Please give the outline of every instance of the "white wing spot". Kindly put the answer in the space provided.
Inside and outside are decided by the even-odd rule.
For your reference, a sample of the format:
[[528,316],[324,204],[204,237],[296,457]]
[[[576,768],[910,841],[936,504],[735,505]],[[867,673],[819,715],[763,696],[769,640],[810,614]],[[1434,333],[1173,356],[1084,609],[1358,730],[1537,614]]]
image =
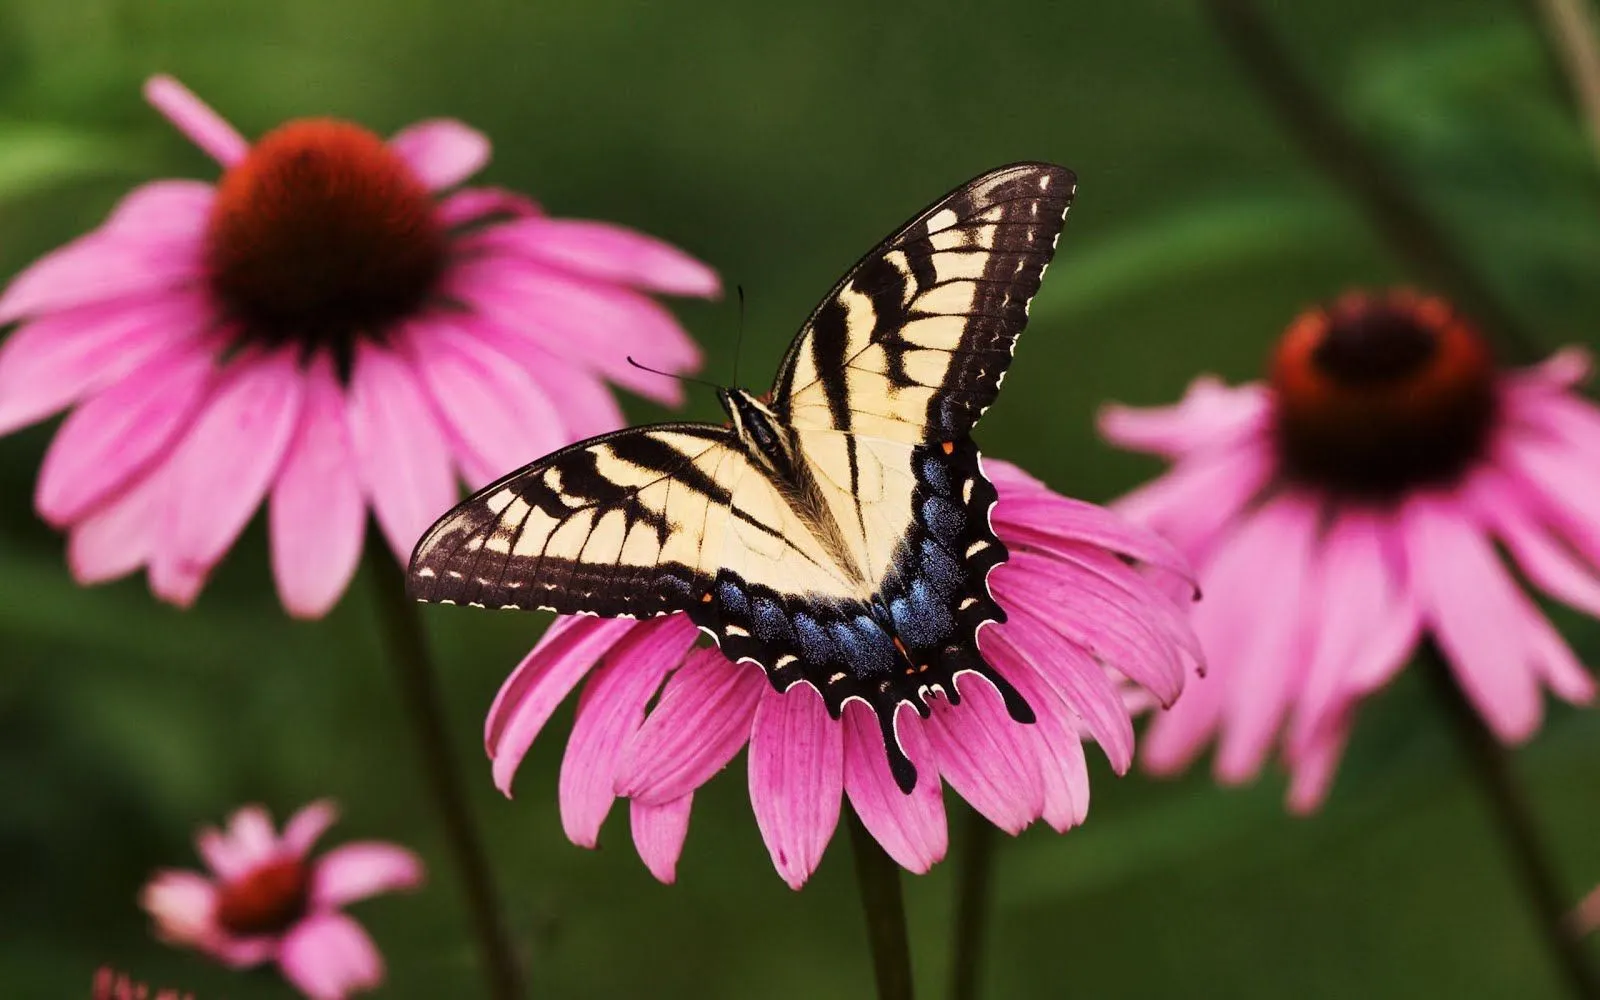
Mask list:
[[968,559],[989,547],[989,543],[984,540],[980,539],[973,542],[967,549],[965,554]]

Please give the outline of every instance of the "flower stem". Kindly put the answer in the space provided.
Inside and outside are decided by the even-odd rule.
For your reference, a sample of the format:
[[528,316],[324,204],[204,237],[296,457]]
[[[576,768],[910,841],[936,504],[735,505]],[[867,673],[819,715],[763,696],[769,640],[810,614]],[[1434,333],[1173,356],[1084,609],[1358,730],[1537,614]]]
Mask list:
[[1450,719],[1470,768],[1481,790],[1514,873],[1543,940],[1571,996],[1585,1000],[1600,999],[1600,979],[1588,959],[1583,942],[1572,927],[1551,852],[1541,840],[1532,812],[1511,766],[1509,754],[1459,688],[1441,652],[1431,643],[1426,643],[1420,654],[1422,665]]
[[879,1000],[912,1000],[914,991],[899,866],[886,854],[852,808],[846,803],[844,811],[851,838],[859,889],[865,914]]
[[507,933],[481,837],[474,822],[457,763],[448,738],[448,729],[442,709],[443,699],[416,604],[406,596],[403,576],[382,538],[373,537],[366,547],[366,561],[375,589],[382,630],[422,761],[433,803],[443,827],[447,846],[466,896],[467,907],[493,1000],[515,1000],[523,995],[520,971]]
[[1202,0],[1202,4],[1231,54],[1284,127],[1316,165],[1351,197],[1382,241],[1422,281],[1446,295],[1502,342],[1514,361],[1531,362],[1544,357],[1537,344],[1455,248],[1429,214],[1378,156],[1319,94],[1296,65],[1251,0]]
[[973,1000],[978,994],[982,955],[986,944],[991,904],[994,862],[998,841],[997,829],[977,811],[968,807],[964,827],[963,845],[959,863],[956,908],[951,946],[952,966],[950,995],[953,1000]]
[[1579,111],[1587,126],[1596,155],[1600,158],[1600,22],[1586,0],[1530,0],[1550,53],[1561,69],[1571,89]]

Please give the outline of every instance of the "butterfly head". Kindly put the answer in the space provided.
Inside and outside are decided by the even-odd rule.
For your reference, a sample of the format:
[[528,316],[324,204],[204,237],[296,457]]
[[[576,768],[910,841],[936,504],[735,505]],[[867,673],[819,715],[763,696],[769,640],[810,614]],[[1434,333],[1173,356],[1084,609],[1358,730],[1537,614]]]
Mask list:
[[719,401],[729,416],[736,434],[743,440],[749,442],[759,454],[770,456],[784,452],[779,428],[783,423],[766,402],[746,390],[738,388],[718,389]]

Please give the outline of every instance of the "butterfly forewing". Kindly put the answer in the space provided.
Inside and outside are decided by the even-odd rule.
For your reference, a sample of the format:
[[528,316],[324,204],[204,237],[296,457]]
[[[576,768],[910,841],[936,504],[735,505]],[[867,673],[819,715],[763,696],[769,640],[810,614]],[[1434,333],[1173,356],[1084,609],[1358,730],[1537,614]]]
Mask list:
[[413,596],[422,601],[614,616],[648,617],[684,609],[715,576],[722,553],[733,489],[750,465],[729,430],[707,424],[678,424],[628,429],[572,445],[487,486],[436,523],[415,547],[408,578]]
[[783,360],[774,389],[774,408],[796,427],[815,426],[912,443],[955,439],[968,433],[995,398],[1060,231],[1076,185],[1072,171],[1045,163],[1022,163],[992,171],[939,200],[863,258],[818,306]]

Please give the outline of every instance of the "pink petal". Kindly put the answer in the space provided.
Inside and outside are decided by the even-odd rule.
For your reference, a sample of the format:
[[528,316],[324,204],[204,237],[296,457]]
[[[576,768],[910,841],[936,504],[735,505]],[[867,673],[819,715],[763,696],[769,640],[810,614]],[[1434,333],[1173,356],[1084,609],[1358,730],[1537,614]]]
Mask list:
[[1348,720],[1342,720],[1336,724],[1324,726],[1312,742],[1296,755],[1291,765],[1291,776],[1287,804],[1290,811],[1298,815],[1307,815],[1318,809],[1325,800],[1337,771],[1337,766],[1348,738]]
[[269,961],[279,953],[279,943],[276,938],[266,935],[240,938],[232,937],[220,931],[197,945],[204,951],[234,969],[250,968]]
[[248,141],[224,119],[174,78],[164,75],[156,75],[147,79],[144,86],[144,98],[197,146],[225,167],[231,166],[243,159],[249,150]]
[[646,705],[658,691],[667,673],[681,663],[699,635],[683,615],[672,615],[639,624],[620,639],[587,681],[561,766],[559,785],[559,801],[564,832],[575,845],[593,848],[597,844],[599,832],[615,798],[614,789],[624,749],[644,719]]
[[1277,470],[1272,448],[1264,436],[1248,437],[1225,449],[1191,456],[1176,463],[1170,471],[1111,504],[1114,512],[1159,532],[1195,561],[1201,561],[1217,541],[1261,493]]
[[714,270],[681,250],[661,240],[615,224],[584,220],[537,217],[524,219],[489,228],[473,239],[472,247],[511,253],[596,281],[625,284],[660,293],[705,297],[720,295],[720,281]]
[[1052,630],[1060,624],[1057,616],[1038,613],[1012,601],[1010,619],[1002,626],[991,626],[980,632],[980,646],[987,651],[990,642],[1002,643],[1016,657],[1032,663],[1040,675],[1084,723],[1086,730],[1102,748],[1115,771],[1123,774],[1130,765],[1134,750],[1134,731],[1120,692],[1098,661],[1075,642]]
[[389,139],[389,145],[412,169],[427,187],[436,190],[454,186],[487,165],[491,151],[490,142],[484,134],[454,119],[435,119],[412,124]]
[[247,871],[258,859],[250,852],[242,849],[235,844],[231,836],[213,827],[205,827],[199,831],[196,842],[197,850],[209,869],[223,881],[232,880]]
[[792,889],[800,889],[817,867],[837,824],[843,783],[843,748],[841,726],[830,718],[817,691],[804,682],[781,694],[767,686],[757,707],[750,735],[749,784],[753,811],[776,870]]
[[1099,432],[1108,440],[1126,449],[1174,457],[1226,445],[1261,428],[1269,414],[1270,402],[1267,390],[1257,382],[1230,388],[1213,376],[1205,375],[1195,379],[1180,402],[1168,406],[1134,407],[1111,404],[1102,408],[1098,420]]
[[1228,683],[1215,771],[1224,782],[1246,781],[1258,772],[1280,728],[1284,715],[1303,685],[1307,668],[1306,621],[1317,612],[1307,605],[1307,582],[1314,568],[1312,549],[1319,511],[1310,503],[1288,494],[1269,502],[1239,531],[1233,546],[1220,552],[1206,584],[1221,592],[1215,600],[1199,602],[1194,621],[1213,667],[1227,672],[1217,678]]
[[312,874],[311,899],[315,907],[336,909],[358,900],[385,893],[413,889],[421,885],[425,874],[422,862],[414,853],[396,845],[377,841],[357,841],[338,846],[317,859]]
[[1021,738],[1031,744],[1032,756],[1038,761],[1044,794],[1042,816],[1056,831],[1064,832],[1086,819],[1089,801],[1089,777],[1075,713],[1038,668],[999,635],[994,642],[996,655],[990,661],[1017,689],[1037,715],[1035,725],[1022,727]]
[[570,442],[563,432],[561,417],[533,379],[509,357],[464,331],[442,322],[412,325],[410,341],[416,368],[453,437],[465,477],[474,489]]
[[902,706],[895,725],[900,745],[917,769],[918,781],[910,795],[902,793],[890,772],[879,724],[870,709],[854,701],[846,706],[843,719],[844,785],[852,806],[866,828],[896,863],[913,872],[922,874],[945,857],[949,843],[937,760],[924,729],[924,724],[908,707]]
[[957,680],[962,704],[954,706],[935,698],[926,728],[943,776],[964,799],[993,823],[1015,836],[1043,813],[1044,787],[1038,762],[1020,724],[1009,718],[999,695],[987,681],[968,673]]
[[59,528],[73,523],[113,493],[122,492],[131,480],[168,452],[173,441],[187,427],[212,385],[215,368],[210,358],[198,352],[185,352],[157,360],[98,395],[70,414],[54,439],[42,465],[35,495],[35,505],[42,518]]
[[385,348],[358,342],[348,397],[348,426],[359,476],[380,526],[399,561],[405,565],[417,540],[433,521],[452,506],[458,494],[445,437],[411,366]]
[[216,932],[214,916],[217,890],[213,882],[194,872],[167,869],[158,872],[140,893],[140,905],[156,922],[156,933],[163,941],[192,947]]
[[579,440],[618,429],[627,423],[614,395],[601,377],[589,369],[578,366],[545,350],[523,335],[505,330],[480,317],[473,329],[474,334],[490,342],[495,349],[514,359],[552,403],[560,418],[559,427],[565,440]]
[[157,356],[171,352],[188,352],[207,321],[207,307],[192,295],[170,295],[146,302],[99,305],[78,308],[28,322],[11,335],[0,349],[0,433],[7,433],[43,418],[104,387],[115,384]]
[[69,569],[77,583],[87,585],[117,578],[136,569],[151,557],[164,526],[162,508],[168,494],[169,473],[172,463],[170,456],[165,462],[143,475],[71,529],[67,555]]
[[150,301],[164,294],[195,294],[179,287],[195,281],[202,275],[201,240],[198,231],[185,239],[135,232],[96,230],[44,256],[18,275],[0,295],[0,324],[89,305]]
[[552,712],[601,656],[631,630],[642,626],[628,619],[603,619],[587,616],[569,616],[558,618],[502,685],[486,718],[485,740],[496,786],[509,797],[511,784],[520,762]]
[[1497,474],[1485,473],[1475,478],[1471,488],[1474,511],[1503,542],[1530,581],[1551,595],[1591,615],[1600,616],[1600,579],[1561,541],[1547,531],[1535,511],[1527,509],[1522,493]]
[[750,739],[753,716],[767,682],[762,671],[752,666],[731,664],[717,649],[701,649],[692,654],[667,683],[659,701],[625,750],[615,792],[656,805],[691,793],[723,767]]
[[305,856],[321,836],[338,818],[338,809],[331,800],[323,799],[312,802],[301,809],[286,823],[282,836],[282,849],[298,856]]
[[241,808],[232,815],[226,835],[232,845],[236,858],[248,866],[275,858],[280,851],[280,843],[269,814],[262,806],[253,805]]
[[1051,630],[1151,690],[1166,705],[1175,700],[1184,683],[1183,668],[1176,648],[1153,628],[1138,611],[1119,603],[1109,602],[1081,588],[1063,586],[1046,576],[1049,561],[1019,551],[992,579],[996,595],[1008,611],[1016,610],[1049,622]]
[[692,792],[674,800],[658,804],[648,804],[636,800],[631,803],[631,829],[637,852],[651,874],[664,884],[672,884],[676,877],[676,868],[687,833],[693,797]]
[[235,360],[173,455],[163,535],[151,559],[151,584],[158,596],[185,605],[185,580],[208,573],[235,541],[263,499],[282,462],[300,415],[304,383],[291,350],[264,358]]
[[586,281],[548,268],[496,255],[463,260],[447,280],[447,291],[507,328],[518,331],[559,356],[581,366],[597,369],[612,381],[652,400],[675,406],[684,398],[679,381],[640,370],[627,362],[630,355],[643,364],[672,374],[696,370],[701,362],[701,352],[668,310],[643,294],[628,289]]
[[1166,540],[1115,511],[1051,492],[1010,463],[990,460],[983,467],[1001,495],[992,515],[994,524],[1003,541],[1011,537],[1048,548],[1054,543],[1082,543],[1096,546],[1174,573],[1193,584],[1194,575],[1188,559]]
[[1561,635],[1542,614],[1530,604],[1525,607],[1525,624],[1527,628],[1532,666],[1540,678],[1559,696],[1571,703],[1585,706],[1596,698],[1596,682]]
[[203,234],[216,194],[214,185],[194,180],[162,180],[141,185],[124,196],[114,208],[99,231],[120,238],[141,239],[150,243],[178,248],[196,243]]
[[1319,752],[1312,744],[1324,742],[1323,729],[1343,726],[1349,703],[1372,692],[1377,684],[1385,683],[1405,664],[1416,644],[1421,623],[1419,613],[1386,554],[1389,533],[1378,517],[1354,511],[1341,513],[1328,528],[1309,599],[1321,611],[1309,621],[1314,631],[1308,638],[1309,665],[1304,688],[1297,701],[1290,739],[1291,754],[1297,758]]
[[435,216],[444,227],[453,228],[471,225],[489,219],[540,215],[539,206],[521,193],[493,187],[475,187],[454,192],[443,197],[438,204]]
[[1554,523],[1591,564],[1600,564],[1600,517],[1595,498],[1600,495],[1600,468],[1569,446],[1530,437],[1502,450],[1499,461],[1507,471],[1506,489],[1514,492],[1522,508],[1539,513]]
[[1412,497],[1403,510],[1407,568],[1429,624],[1466,695],[1499,738],[1508,743],[1523,740],[1537,730],[1542,714],[1537,678],[1529,667],[1525,623],[1530,611],[1484,535],[1450,504],[1434,497]]
[[377,988],[385,978],[383,960],[371,939],[358,923],[342,913],[319,913],[302,920],[284,938],[279,959],[283,973],[290,983],[312,1000],[343,1000],[352,993]]
[[305,371],[305,398],[298,425],[271,491],[268,518],[273,573],[280,599],[291,616],[306,618],[319,618],[335,605],[353,577],[362,551],[366,522],[366,507],[356,472],[356,459],[346,423],[347,403],[328,355],[318,354]]

